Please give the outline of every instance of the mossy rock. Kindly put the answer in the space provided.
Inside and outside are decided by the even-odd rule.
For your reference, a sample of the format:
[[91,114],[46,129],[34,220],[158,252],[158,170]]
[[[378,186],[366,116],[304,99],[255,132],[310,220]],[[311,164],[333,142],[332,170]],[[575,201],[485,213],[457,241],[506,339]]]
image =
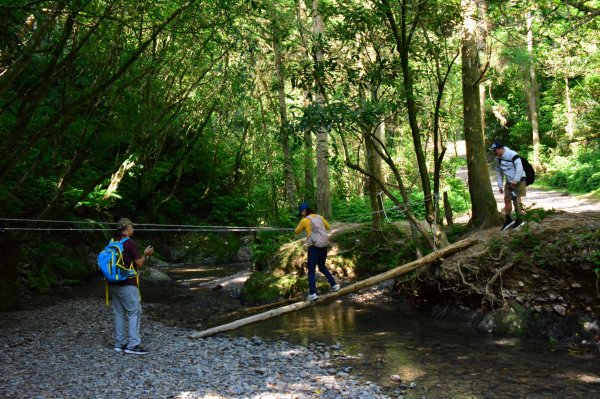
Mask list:
[[[255,305],[270,303],[303,295],[304,293],[308,292],[308,280],[306,276],[290,275],[277,275],[270,273],[258,272],[254,272],[246,282],[241,291],[241,298],[242,302]],[[325,281],[321,281],[317,280],[317,288],[319,292],[326,292],[329,288],[329,284]]]
[[481,332],[493,333],[503,335],[513,335],[522,336],[529,331],[529,327],[535,324],[535,319],[539,317],[536,313],[524,307],[517,304],[514,304],[509,307],[497,310],[487,313],[478,326],[478,330]]

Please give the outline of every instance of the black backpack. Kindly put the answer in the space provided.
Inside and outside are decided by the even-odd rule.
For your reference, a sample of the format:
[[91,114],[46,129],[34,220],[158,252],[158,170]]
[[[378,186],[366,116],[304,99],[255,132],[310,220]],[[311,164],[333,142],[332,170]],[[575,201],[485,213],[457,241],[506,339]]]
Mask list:
[[[511,161],[514,165],[516,159],[521,159],[522,166],[526,176],[526,186],[528,186],[534,183],[535,179],[535,172],[532,166],[527,160],[526,158],[522,157],[517,154],[513,157]],[[500,158],[498,159],[499,163],[503,160]]]

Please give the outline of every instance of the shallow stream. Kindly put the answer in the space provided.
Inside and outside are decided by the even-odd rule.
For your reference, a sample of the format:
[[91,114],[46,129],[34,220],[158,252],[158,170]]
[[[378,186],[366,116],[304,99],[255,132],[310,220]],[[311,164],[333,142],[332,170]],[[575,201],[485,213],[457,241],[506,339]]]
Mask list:
[[[344,299],[328,304],[314,307],[250,325],[230,333],[231,335],[256,336],[273,340],[283,340],[307,346],[314,346],[328,356],[343,369],[386,388],[391,395],[401,395],[405,398],[589,398],[600,397],[600,356],[593,354],[570,353],[553,347],[551,343],[523,338],[506,338],[480,335],[470,327],[427,317],[392,304],[362,305]],[[147,284],[142,288],[145,312],[154,318],[170,324],[200,329],[208,327],[205,319],[240,309],[238,301],[228,297],[225,292],[212,290],[209,285],[197,286],[189,281],[207,282],[212,278],[240,272],[244,266],[236,264],[227,266],[174,269],[168,274],[182,284],[166,286]],[[400,384],[409,385],[416,382],[416,389],[407,389]],[[398,375],[402,381],[393,381],[391,375]],[[330,347],[341,347],[341,352]]]

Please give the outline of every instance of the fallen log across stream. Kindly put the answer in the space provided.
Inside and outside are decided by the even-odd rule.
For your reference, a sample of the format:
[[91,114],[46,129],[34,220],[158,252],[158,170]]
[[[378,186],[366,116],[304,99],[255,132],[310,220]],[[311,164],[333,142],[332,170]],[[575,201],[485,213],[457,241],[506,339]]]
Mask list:
[[310,301],[306,300],[261,313],[192,334],[189,338],[204,338],[219,333],[236,329],[246,325],[296,311],[349,294],[409,272],[423,266],[428,265],[444,257],[464,250],[474,245],[478,242],[478,238],[467,238],[416,260],[385,272],[341,288],[339,291],[321,295],[315,300]]

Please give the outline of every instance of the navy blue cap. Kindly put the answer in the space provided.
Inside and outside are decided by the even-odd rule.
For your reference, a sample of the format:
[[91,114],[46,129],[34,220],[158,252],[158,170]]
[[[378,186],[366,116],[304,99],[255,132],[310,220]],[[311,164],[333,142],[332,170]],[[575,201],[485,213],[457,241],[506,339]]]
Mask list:
[[298,216],[301,216],[301,212],[309,208],[309,206],[308,202],[304,202],[300,204],[299,204],[298,208],[299,214]]
[[495,142],[490,146],[489,150],[492,151],[493,151],[499,148],[503,148],[504,146],[505,145],[500,142]]

